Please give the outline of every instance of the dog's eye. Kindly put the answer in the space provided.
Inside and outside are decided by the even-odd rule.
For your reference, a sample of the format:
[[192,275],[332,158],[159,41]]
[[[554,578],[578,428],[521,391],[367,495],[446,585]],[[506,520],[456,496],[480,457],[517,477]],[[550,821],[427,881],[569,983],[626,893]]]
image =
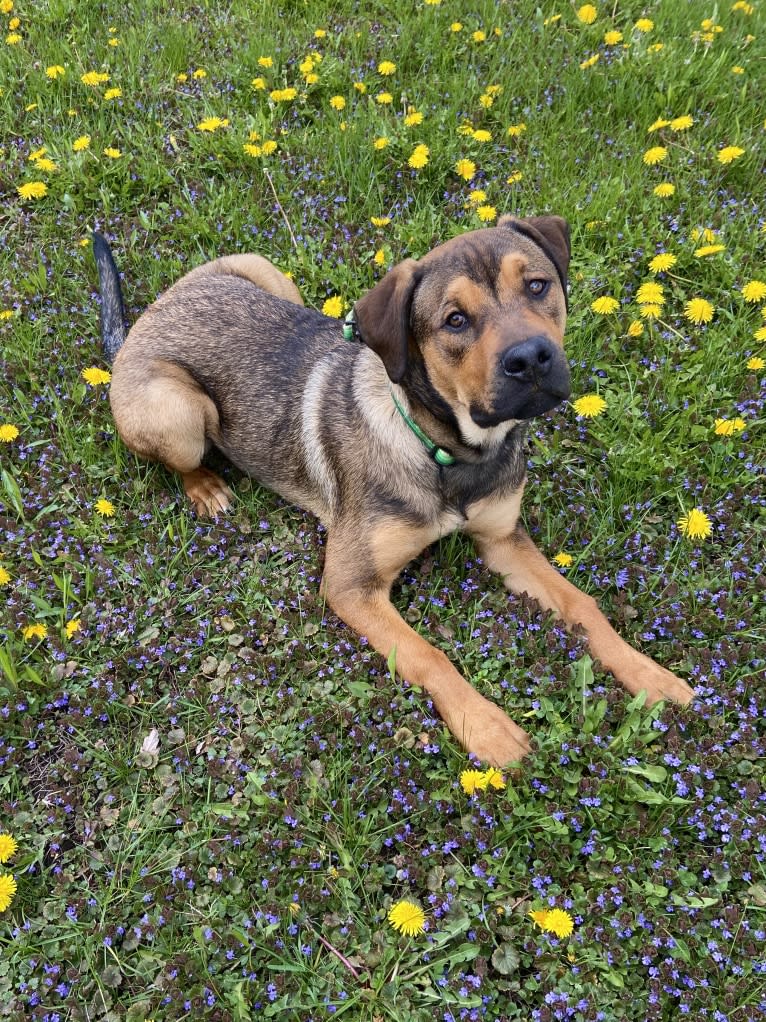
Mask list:
[[530,294],[535,297],[541,297],[547,292],[550,282],[542,279],[534,279],[527,282],[527,289]]
[[449,314],[446,319],[445,324],[450,330],[462,330],[468,323],[468,318],[463,313],[455,311]]

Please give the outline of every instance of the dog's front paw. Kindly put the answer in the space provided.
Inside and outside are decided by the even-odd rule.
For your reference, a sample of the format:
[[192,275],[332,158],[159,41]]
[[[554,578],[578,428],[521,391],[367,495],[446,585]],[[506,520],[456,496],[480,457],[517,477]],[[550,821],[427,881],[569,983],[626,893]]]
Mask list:
[[530,752],[529,738],[522,728],[515,724],[503,710],[473,690],[469,698],[443,715],[448,726],[467,751],[491,766],[502,768],[519,761]]
[[205,467],[200,467],[183,475],[183,483],[185,492],[191,501],[198,515],[206,517],[215,517],[227,511],[233,498],[233,493],[220,477]]
[[696,693],[687,683],[643,654],[636,653],[637,659],[631,663],[627,670],[617,675],[619,681],[634,695],[645,689],[647,694],[646,705],[650,706],[661,700],[670,700],[682,705],[688,705],[693,699]]

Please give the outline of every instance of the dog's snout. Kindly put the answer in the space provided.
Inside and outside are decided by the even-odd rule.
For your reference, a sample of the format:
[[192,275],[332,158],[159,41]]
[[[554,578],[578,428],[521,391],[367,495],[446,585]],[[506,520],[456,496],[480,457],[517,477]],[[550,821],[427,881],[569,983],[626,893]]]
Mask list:
[[530,338],[505,350],[500,359],[503,371],[508,376],[518,380],[530,382],[548,375],[553,365],[556,349],[554,343],[548,338],[542,335],[537,335]]

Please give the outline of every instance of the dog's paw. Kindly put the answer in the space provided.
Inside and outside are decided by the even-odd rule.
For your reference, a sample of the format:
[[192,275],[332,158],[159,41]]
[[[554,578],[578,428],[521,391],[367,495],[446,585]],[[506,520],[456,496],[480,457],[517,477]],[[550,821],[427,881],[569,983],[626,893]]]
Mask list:
[[519,761],[529,753],[531,748],[529,738],[525,731],[517,725],[496,705],[474,691],[468,702],[445,717],[447,724],[467,751],[491,766],[502,768]]
[[220,477],[208,469],[200,467],[190,472],[183,474],[183,483],[185,492],[191,501],[198,515],[206,517],[215,517],[227,511],[233,498],[233,493]]
[[668,670],[662,667],[641,653],[624,675],[618,676],[618,680],[634,695],[645,689],[647,694],[646,705],[650,706],[659,701],[669,700],[685,706],[695,698],[695,691],[684,681]]

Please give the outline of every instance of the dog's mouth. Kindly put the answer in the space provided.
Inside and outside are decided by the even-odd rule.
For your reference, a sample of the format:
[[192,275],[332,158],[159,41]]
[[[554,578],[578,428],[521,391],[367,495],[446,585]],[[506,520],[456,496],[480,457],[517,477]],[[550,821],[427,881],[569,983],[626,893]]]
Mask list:
[[493,407],[488,408],[476,403],[470,406],[470,415],[474,423],[482,428],[490,428],[511,420],[528,420],[544,414],[553,409],[568,398],[571,392],[569,368],[562,360],[545,378],[522,381],[501,378]]

